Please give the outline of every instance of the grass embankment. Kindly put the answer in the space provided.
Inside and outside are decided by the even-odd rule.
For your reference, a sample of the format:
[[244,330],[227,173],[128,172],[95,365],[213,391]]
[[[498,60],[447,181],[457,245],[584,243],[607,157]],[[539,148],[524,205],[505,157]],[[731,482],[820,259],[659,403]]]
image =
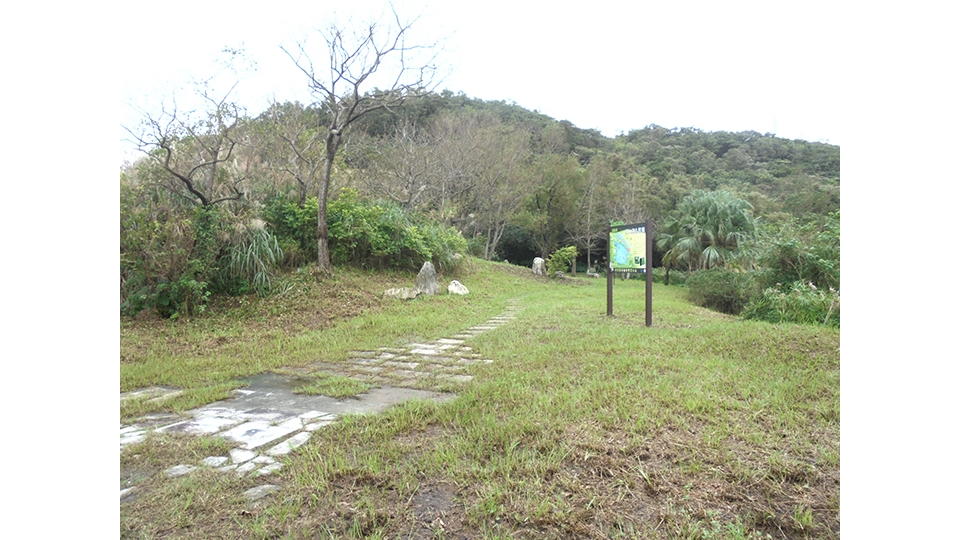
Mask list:
[[[195,364],[229,365],[210,375],[189,374],[151,379],[126,376],[128,388],[149,384],[225,384],[234,373],[312,361],[318,358],[342,359],[347,351],[446,336],[500,312],[511,297],[523,308],[517,320],[477,337],[471,345],[494,363],[472,368],[476,376],[451,403],[408,403],[373,417],[350,416],[320,430],[268,481],[282,487],[257,508],[244,505],[241,490],[267,482],[207,471],[182,479],[167,479],[158,474],[143,480],[144,495],[120,508],[123,536],[245,537],[594,538],[830,538],[839,536],[839,331],[824,328],[745,322],[689,305],[681,288],[654,286],[654,327],[644,328],[642,281],[615,282],[615,318],[607,318],[603,280],[576,280],[582,287],[537,281],[478,262],[461,278],[473,291],[467,298],[435,298],[404,303],[370,301],[356,318],[318,330],[254,338],[247,325],[271,326],[272,316],[211,318],[178,325],[123,326],[122,342],[134,335],[158,359],[159,331],[183,334],[182,343],[204,343],[220,326],[234,328],[244,345],[210,354],[192,353]],[[124,452],[122,462],[129,464],[161,443],[188,444],[157,437]],[[362,278],[342,271],[342,291],[350,298],[352,280]],[[169,374],[184,369],[176,355],[166,355]],[[156,457],[154,470],[177,463]],[[136,358],[121,359],[122,377]]]

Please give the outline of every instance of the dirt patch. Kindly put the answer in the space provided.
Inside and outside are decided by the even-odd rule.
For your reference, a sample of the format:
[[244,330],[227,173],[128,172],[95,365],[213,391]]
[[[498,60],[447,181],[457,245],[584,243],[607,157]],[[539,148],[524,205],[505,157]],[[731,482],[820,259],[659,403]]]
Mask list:
[[463,532],[463,525],[464,513],[462,505],[456,503],[457,490],[453,485],[445,483],[434,483],[432,484],[422,485],[411,501],[412,510],[415,518],[422,527],[411,537],[425,539],[437,537],[443,535],[456,535]]

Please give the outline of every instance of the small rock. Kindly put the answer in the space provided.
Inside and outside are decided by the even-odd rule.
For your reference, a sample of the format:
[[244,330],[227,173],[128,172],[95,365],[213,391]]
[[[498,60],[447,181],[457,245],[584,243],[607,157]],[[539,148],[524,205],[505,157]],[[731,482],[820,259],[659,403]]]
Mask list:
[[554,278],[559,279],[563,279],[566,277],[564,272],[560,271],[556,271],[554,274]]
[[400,288],[393,288],[384,292],[384,297],[390,297],[406,300],[416,298],[420,293],[420,291],[414,288],[406,287]]
[[454,280],[449,283],[447,290],[449,294],[466,295],[469,293],[469,290],[462,284],[458,281]]

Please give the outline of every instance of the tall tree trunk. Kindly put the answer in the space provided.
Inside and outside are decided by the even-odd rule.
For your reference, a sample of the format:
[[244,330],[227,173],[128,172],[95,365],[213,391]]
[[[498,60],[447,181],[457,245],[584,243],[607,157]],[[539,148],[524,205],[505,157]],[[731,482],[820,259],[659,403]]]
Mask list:
[[332,267],[329,249],[329,230],[327,220],[327,200],[332,173],[333,161],[341,141],[338,133],[331,129],[326,138],[326,155],[323,176],[320,183],[318,198],[318,269],[326,274],[332,272]]

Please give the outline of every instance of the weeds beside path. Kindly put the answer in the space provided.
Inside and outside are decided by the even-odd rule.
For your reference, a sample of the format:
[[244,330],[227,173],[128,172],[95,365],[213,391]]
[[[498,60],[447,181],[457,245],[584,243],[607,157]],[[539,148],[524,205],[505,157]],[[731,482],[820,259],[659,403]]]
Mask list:
[[[143,480],[147,495],[121,507],[121,534],[125,537],[212,537],[591,538],[830,538],[839,536],[839,331],[824,328],[745,322],[690,306],[677,288],[654,287],[654,328],[644,328],[642,282],[616,282],[617,317],[606,318],[603,281],[570,280],[579,286],[536,280],[500,265],[475,262],[457,278],[471,289],[469,297],[437,297],[405,303],[384,301],[376,294],[409,278],[341,272],[336,281],[289,300],[273,299],[253,307],[237,306],[223,315],[178,324],[125,322],[121,330],[121,390],[168,384],[196,391],[172,408],[188,408],[243,375],[318,361],[342,362],[349,351],[445,337],[500,312],[511,297],[522,307],[516,321],[476,337],[471,345],[493,363],[470,367],[475,378],[448,403],[412,402],[373,417],[350,416],[320,430],[293,454],[276,479],[282,489],[253,508],[236,495],[258,482],[213,474],[170,480],[157,475]],[[350,320],[329,319],[315,327],[289,313],[324,313],[337,295],[353,310]],[[153,456],[157,469],[166,463],[158,437],[123,452],[122,462]],[[120,412],[135,415],[149,408],[142,403]]]

